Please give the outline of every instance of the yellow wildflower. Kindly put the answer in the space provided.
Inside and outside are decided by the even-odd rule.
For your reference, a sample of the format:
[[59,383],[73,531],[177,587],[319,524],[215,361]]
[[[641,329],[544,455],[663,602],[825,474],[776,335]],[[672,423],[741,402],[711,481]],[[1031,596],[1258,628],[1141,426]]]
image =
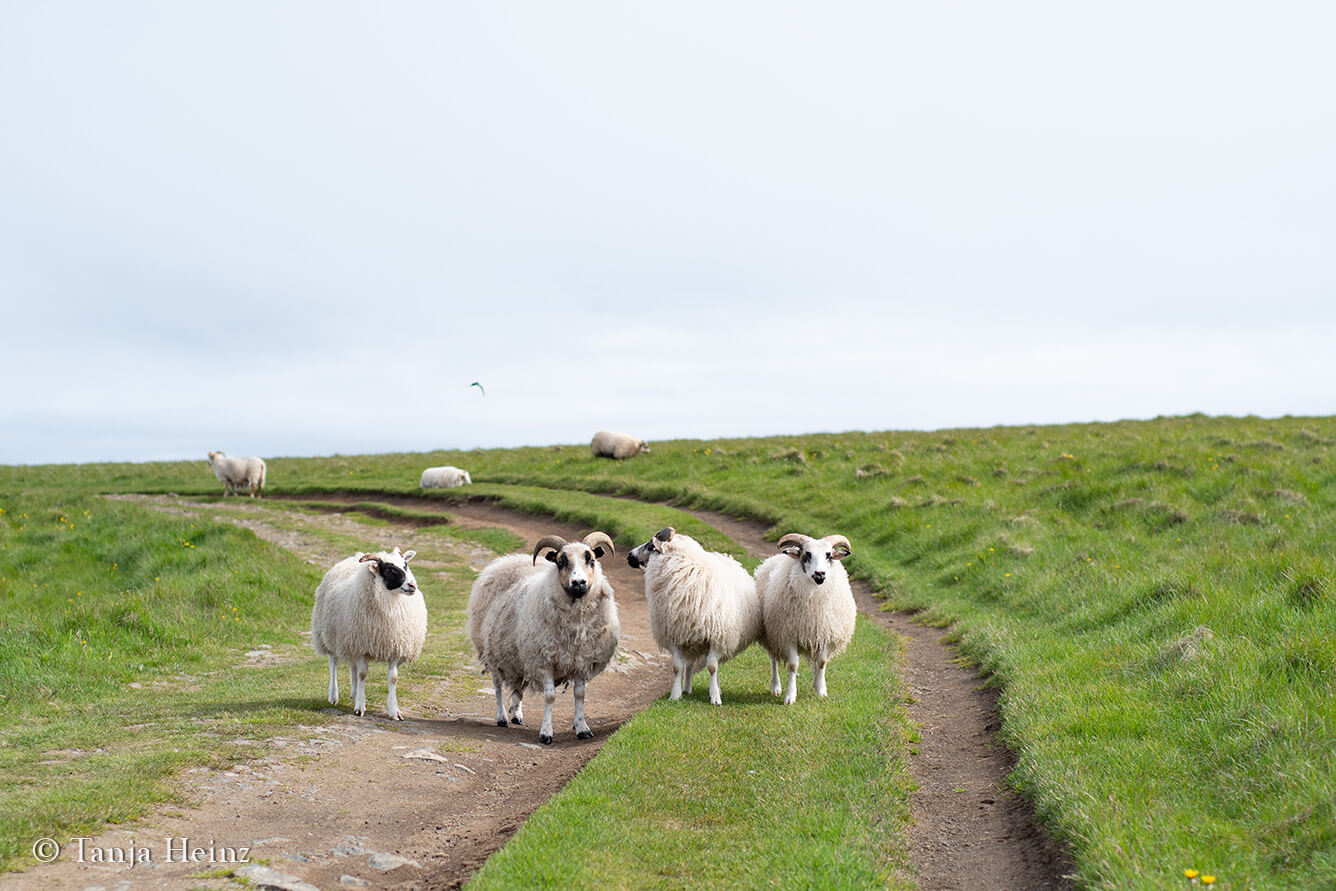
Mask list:
[[1196,878],[1199,874],[1198,870],[1193,869],[1189,868],[1184,870],[1184,876],[1189,879]]
[[1216,877],[1213,875],[1202,875],[1201,880],[1202,884],[1207,885],[1211,885],[1216,881]]

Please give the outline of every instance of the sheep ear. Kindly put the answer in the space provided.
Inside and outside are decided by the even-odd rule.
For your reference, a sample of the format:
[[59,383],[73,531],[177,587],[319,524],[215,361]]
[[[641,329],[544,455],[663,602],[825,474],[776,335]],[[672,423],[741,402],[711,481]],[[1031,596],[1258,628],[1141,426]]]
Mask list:
[[416,556],[417,552],[411,549],[403,553],[405,563],[409,562]]
[[544,555],[546,560],[553,563],[557,562],[558,556],[558,552],[554,550],[548,550]]
[[654,537],[661,542],[666,542],[671,540],[675,534],[675,528],[668,526],[656,533]]
[[827,537],[827,541],[831,543],[833,559],[840,560],[850,555],[852,551],[851,546],[847,538],[841,535],[832,535]]

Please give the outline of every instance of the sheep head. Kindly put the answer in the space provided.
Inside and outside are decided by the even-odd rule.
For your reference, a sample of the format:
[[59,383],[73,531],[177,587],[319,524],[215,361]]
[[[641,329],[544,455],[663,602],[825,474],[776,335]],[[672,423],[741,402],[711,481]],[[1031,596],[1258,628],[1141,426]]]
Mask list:
[[416,556],[416,551],[411,549],[401,554],[399,548],[395,547],[392,552],[369,553],[361,555],[359,562],[368,564],[368,571],[374,575],[378,575],[389,592],[400,591],[407,595],[414,595],[418,590],[415,578],[407,564]]
[[632,568],[642,568],[647,565],[651,556],[655,553],[661,552],[661,546],[670,541],[676,533],[674,528],[670,526],[661,530],[646,542],[628,552],[627,561]]
[[606,533],[597,531],[589,533],[581,542],[568,542],[557,536],[546,536],[535,545],[533,557],[535,563],[539,553],[546,550],[545,558],[555,565],[559,582],[562,588],[572,600],[579,600],[592,590],[601,587],[602,571],[597,559],[606,554],[613,553],[613,543]]
[[835,534],[822,539],[814,539],[809,536],[798,533],[790,533],[781,538],[777,546],[780,551],[798,561],[803,572],[817,585],[823,584],[834,562],[842,559],[851,553],[851,546],[847,538],[842,535]]

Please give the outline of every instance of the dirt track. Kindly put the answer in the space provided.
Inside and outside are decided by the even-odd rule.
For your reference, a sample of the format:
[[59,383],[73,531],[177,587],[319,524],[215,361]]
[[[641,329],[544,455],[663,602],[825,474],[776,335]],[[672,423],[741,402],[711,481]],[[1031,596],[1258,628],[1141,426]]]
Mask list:
[[[617,592],[623,635],[616,666],[590,684],[587,705],[594,739],[578,742],[570,731],[571,696],[560,696],[554,717],[555,745],[537,746],[535,726],[496,728],[489,682],[474,670],[440,682],[434,693],[400,701],[408,720],[391,723],[374,707],[368,719],[344,713],[332,723],[276,742],[270,758],[226,773],[199,774],[186,793],[201,805],[183,814],[165,808],[147,820],[103,833],[90,847],[154,846],[155,866],[84,866],[67,860],[0,878],[2,888],[183,888],[229,886],[225,879],[202,877],[199,865],[161,863],[164,837],[186,838],[203,845],[244,846],[304,891],[312,887],[455,888],[512,835],[524,819],[574,775],[620,725],[669,690],[671,668],[650,637],[640,575],[616,558],[604,564]],[[921,787],[914,797],[910,849],[921,888],[1068,888],[1064,856],[1036,828],[1028,806],[1004,787],[1011,760],[994,739],[998,719],[994,697],[940,640],[941,632],[881,610],[865,585],[855,589],[861,613],[904,638],[910,715],[921,727],[922,739],[911,767]],[[480,502],[445,508],[458,525],[508,528],[528,542],[550,532],[573,538],[586,531]],[[758,525],[699,510],[696,514],[760,556],[774,552]],[[240,523],[317,563],[329,557],[316,546],[242,516]],[[378,527],[386,542],[407,540],[411,528]],[[542,704],[530,696],[524,706],[531,725]],[[189,502],[159,500],[159,509],[190,510]],[[440,503],[390,499],[440,509]],[[338,514],[310,521],[340,523]],[[262,884],[265,874],[251,874],[252,884]]]

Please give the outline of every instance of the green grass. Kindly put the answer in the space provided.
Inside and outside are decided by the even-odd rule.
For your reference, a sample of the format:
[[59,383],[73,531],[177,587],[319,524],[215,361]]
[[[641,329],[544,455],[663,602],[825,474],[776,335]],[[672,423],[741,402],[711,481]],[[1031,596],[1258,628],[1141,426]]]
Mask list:
[[534,887],[628,888],[733,887],[828,888],[908,887],[900,830],[906,819],[908,790],[904,768],[904,723],[898,707],[905,693],[894,671],[898,642],[862,619],[852,645],[830,668],[832,697],[822,701],[806,694],[792,707],[780,707],[768,693],[769,662],[757,647],[725,665],[720,673],[723,707],[709,705],[703,683],[680,703],[661,700],[616,733],[600,753],[567,787],[536,813],[469,883],[471,889]]
[[[855,545],[847,564],[899,607],[922,611],[926,620],[951,624],[964,650],[1002,688],[1003,736],[1018,756],[1015,780],[1052,831],[1071,845],[1081,883],[1091,887],[1165,887],[1181,882],[1184,867],[1202,869],[1232,888],[1303,888],[1336,885],[1336,557],[1336,418],[1213,418],[1195,416],[1135,422],[912,433],[882,432],[654,443],[653,453],[623,462],[592,459],[583,446],[270,461],[270,484],[277,493],[413,493],[422,466],[444,462],[466,467],[478,483],[464,492],[502,497],[512,487],[565,489],[585,525],[599,525],[600,495],[632,496],[753,516],[782,531],[843,532]],[[0,489],[218,492],[203,458],[193,463],[0,468]],[[654,525],[647,516],[622,530],[623,536]],[[535,509],[555,497],[534,493]]]
[[[98,498],[72,489],[0,495],[0,852],[0,870],[23,866],[33,839],[81,834],[140,815],[153,804],[178,799],[173,780],[190,766],[224,767],[262,753],[262,741],[297,727],[325,722],[327,665],[311,653],[301,632],[308,629],[313,593],[322,571],[230,524],[157,512],[142,505]],[[430,602],[430,644],[420,660],[400,674],[401,701],[411,704],[415,692],[464,662],[469,647],[461,630],[471,574],[463,562],[425,536],[413,542],[424,556],[447,566],[420,579]],[[245,653],[263,644],[288,663],[268,666],[248,665]],[[358,536],[334,543],[351,551]]]

